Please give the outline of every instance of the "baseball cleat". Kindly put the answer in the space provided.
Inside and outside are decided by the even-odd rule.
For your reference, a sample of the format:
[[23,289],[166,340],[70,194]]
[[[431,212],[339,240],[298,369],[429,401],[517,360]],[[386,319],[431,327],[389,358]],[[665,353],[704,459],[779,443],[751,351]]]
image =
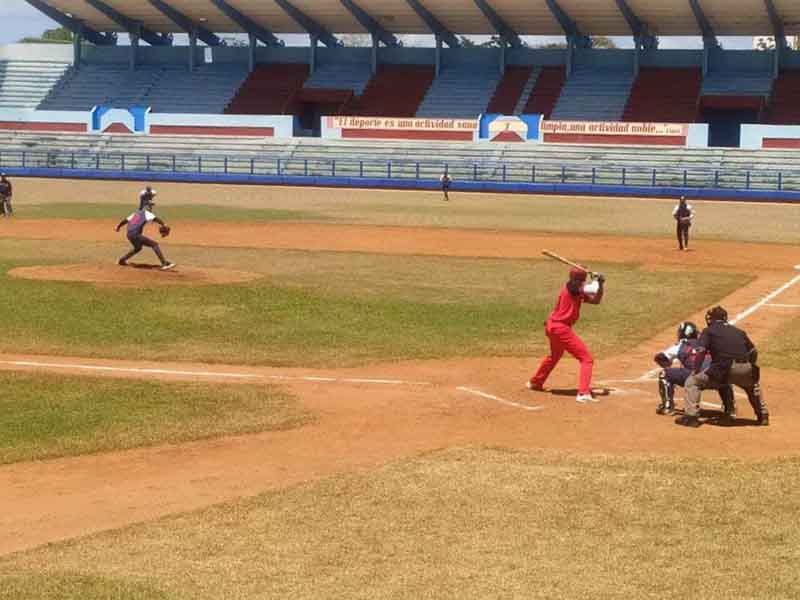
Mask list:
[[587,394],[581,394],[579,393],[576,397],[576,402],[586,404],[584,403],[598,402],[591,393]]
[[176,266],[176,264],[172,262],[165,263],[167,264],[162,265],[161,269],[162,271],[166,271],[172,269]]
[[690,415],[683,415],[675,419],[675,424],[687,427],[694,428],[698,428],[701,424],[698,417]]
[[526,384],[526,388],[532,391],[543,391],[544,389],[542,385],[532,383],[531,381],[527,381]]
[[122,259],[119,259],[117,263],[120,266],[128,266],[128,262]]

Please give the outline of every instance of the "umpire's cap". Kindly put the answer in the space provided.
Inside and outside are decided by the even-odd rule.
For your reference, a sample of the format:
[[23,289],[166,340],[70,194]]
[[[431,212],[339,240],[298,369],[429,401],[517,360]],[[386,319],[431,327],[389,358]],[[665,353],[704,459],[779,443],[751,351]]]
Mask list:
[[726,310],[720,306],[716,306],[709,310],[707,312],[705,316],[706,322],[709,326],[713,322],[717,321],[726,322],[728,321],[728,314]]

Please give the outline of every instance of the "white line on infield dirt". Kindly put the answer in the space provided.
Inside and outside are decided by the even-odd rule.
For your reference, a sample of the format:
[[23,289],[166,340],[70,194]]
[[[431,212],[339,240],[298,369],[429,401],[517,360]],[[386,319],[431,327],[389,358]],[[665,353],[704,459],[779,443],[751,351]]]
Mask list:
[[22,367],[117,373],[128,373],[146,375],[164,375],[201,377],[205,378],[250,379],[256,380],[265,379],[288,381],[302,381],[320,383],[349,383],[379,385],[395,385],[426,386],[433,385],[428,382],[422,382],[386,379],[344,378],[309,376],[268,375],[207,371],[127,367],[119,367],[73,363],[62,363],[27,361],[8,361],[0,360],[0,364]]
[[785,304],[773,303],[769,303],[764,306],[770,307],[781,308],[790,308],[795,309],[800,308],[800,304]]
[[[797,275],[785,284],[773,291],[763,298],[739,314],[729,322],[733,325],[743,320],[764,306],[769,305],[770,301],[796,284],[800,281],[800,275]],[[646,381],[654,379],[660,368],[656,368],[647,372],[640,377],[639,381]],[[800,271],[800,264],[794,267]]]
[[482,398],[494,401],[499,403],[505,405],[529,411],[539,411],[545,408],[541,406],[536,406],[526,405],[502,399],[496,396],[463,386],[461,386],[456,389],[460,391],[478,396]]

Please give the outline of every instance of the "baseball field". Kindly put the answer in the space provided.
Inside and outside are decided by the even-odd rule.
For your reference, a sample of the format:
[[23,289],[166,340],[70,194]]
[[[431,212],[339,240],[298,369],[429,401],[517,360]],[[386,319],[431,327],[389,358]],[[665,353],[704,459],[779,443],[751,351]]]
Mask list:
[[[163,273],[147,247],[127,268],[115,264],[129,245],[113,227],[135,208],[142,183],[14,179],[16,217],[0,221],[0,597],[61,599],[384,598],[797,598],[800,588],[800,444],[800,269],[800,205],[691,201],[697,214],[688,253],[676,250],[672,200],[473,194],[414,192],[171,184],[157,184],[156,213],[173,227],[161,247],[178,268]],[[705,422],[698,430],[676,426],[671,417],[657,416],[653,355],[675,342],[676,325],[687,318],[701,324],[706,309],[720,303],[758,345],[771,426],[757,427],[746,397],[739,395],[736,423],[718,422],[717,393],[704,394]],[[568,268],[541,255],[547,248],[607,275],[603,304],[584,307],[576,330],[595,354],[594,387],[599,403],[576,404],[577,362],[566,355],[540,393],[524,387],[548,348],[542,326],[566,278]]]

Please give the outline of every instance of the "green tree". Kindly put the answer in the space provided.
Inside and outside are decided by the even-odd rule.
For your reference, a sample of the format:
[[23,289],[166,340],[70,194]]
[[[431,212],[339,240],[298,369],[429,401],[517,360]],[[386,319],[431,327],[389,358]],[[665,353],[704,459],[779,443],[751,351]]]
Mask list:
[[618,48],[617,44],[610,38],[606,36],[599,35],[591,37],[594,48],[609,49],[614,49]]
[[73,39],[73,33],[65,27],[57,27],[59,28],[47,29],[38,37],[26,37],[19,40],[19,43],[50,43],[61,44],[72,43]]

